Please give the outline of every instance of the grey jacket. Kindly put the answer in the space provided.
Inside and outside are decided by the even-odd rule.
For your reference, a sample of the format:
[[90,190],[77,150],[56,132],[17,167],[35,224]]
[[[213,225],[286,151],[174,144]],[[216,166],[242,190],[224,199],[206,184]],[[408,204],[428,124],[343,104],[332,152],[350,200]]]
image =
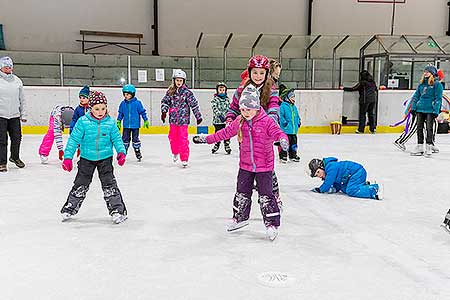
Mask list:
[[19,117],[22,119],[26,119],[26,103],[23,88],[23,84],[20,78],[13,74],[6,74],[0,71],[0,117],[8,119]]

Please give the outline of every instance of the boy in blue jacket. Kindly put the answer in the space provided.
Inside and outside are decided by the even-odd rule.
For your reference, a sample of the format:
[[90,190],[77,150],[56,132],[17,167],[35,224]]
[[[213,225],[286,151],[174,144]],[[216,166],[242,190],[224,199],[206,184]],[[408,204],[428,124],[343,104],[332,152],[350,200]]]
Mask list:
[[[294,89],[287,89],[287,88],[281,91],[280,96],[283,102],[281,103],[280,110],[280,126],[284,133],[288,136],[289,142],[289,159],[295,162],[299,162],[300,158],[297,154],[297,135],[301,122],[297,107],[295,105],[295,94]],[[287,151],[280,150],[280,158],[281,162],[286,163],[288,154]]]
[[122,139],[125,146],[127,153],[132,135],[133,148],[135,152],[136,157],[140,162],[142,155],[140,151],[141,143],[139,139],[140,117],[142,117],[144,121],[144,127],[149,129],[149,123],[145,108],[143,106],[140,100],[135,97],[136,89],[133,85],[129,84],[123,86],[122,91],[125,99],[121,103],[118,110],[117,127],[120,129],[122,125],[121,123],[123,119],[123,130]]
[[80,117],[84,116],[86,112],[89,108],[89,99],[90,87],[86,85],[80,90],[79,95],[80,105],[75,108],[70,125],[70,133],[72,133],[74,127],[77,121]]
[[370,184],[366,182],[367,174],[363,166],[358,163],[350,161],[338,161],[338,159],[333,157],[329,157],[321,159],[312,159],[309,163],[309,168],[311,172],[310,177],[320,177],[324,182],[320,187],[312,189],[313,192],[322,193],[335,193],[340,191],[352,197],[365,198],[380,200],[383,198],[382,192],[382,186],[377,184]]
[[112,221],[117,224],[127,220],[127,211],[124,202],[113,173],[113,146],[117,153],[118,164],[121,166],[125,163],[125,148],[115,121],[107,114],[107,100],[104,94],[97,91],[90,92],[89,100],[90,112],[78,120],[69,138],[64,153],[63,169],[69,172],[73,169],[72,159],[79,144],[81,151],[81,157],[78,163],[78,171],[72,188],[64,205],[61,210],[62,220],[66,221],[76,214],[85,198],[95,170],[97,169],[109,213],[112,217]]

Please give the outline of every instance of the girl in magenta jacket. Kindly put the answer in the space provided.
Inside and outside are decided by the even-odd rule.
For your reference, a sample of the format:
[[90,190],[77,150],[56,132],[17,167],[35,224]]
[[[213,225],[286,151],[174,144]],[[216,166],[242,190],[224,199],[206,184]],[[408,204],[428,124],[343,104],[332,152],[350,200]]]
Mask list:
[[193,140],[196,143],[205,143],[212,144],[222,140],[225,140],[237,135],[240,146],[240,158],[237,188],[233,203],[233,219],[228,227],[228,231],[233,231],[248,225],[248,221],[251,207],[251,199],[253,187],[253,183],[255,178],[258,186],[259,202],[268,237],[273,241],[277,235],[277,229],[280,224],[280,212],[274,195],[272,189],[272,173],[274,169],[274,154],[273,143],[279,140],[283,149],[288,149],[289,144],[286,136],[275,121],[267,115],[259,103],[259,91],[252,85],[248,85],[243,91],[239,101],[239,105],[241,114],[227,127],[214,134],[206,136],[195,136]]

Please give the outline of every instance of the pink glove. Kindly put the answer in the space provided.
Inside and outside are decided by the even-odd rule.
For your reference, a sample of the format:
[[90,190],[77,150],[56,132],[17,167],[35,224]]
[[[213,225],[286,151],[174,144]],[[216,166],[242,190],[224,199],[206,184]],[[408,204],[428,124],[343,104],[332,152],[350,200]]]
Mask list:
[[61,160],[61,162],[64,158],[64,151],[63,150],[59,150],[59,160]]
[[233,121],[231,118],[227,118],[225,122],[227,128]]
[[62,164],[62,168],[66,171],[71,172],[72,168],[73,168],[73,164],[71,159],[64,159],[63,163]]
[[125,154],[121,152],[121,154],[120,152],[117,156],[117,159],[119,166],[123,166],[125,162],[126,159],[126,155]]

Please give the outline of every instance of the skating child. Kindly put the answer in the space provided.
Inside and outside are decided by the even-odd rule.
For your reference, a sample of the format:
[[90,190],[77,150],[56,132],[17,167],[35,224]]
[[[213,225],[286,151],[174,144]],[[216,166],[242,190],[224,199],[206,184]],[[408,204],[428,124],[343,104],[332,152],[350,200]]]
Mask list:
[[325,182],[319,187],[312,189],[313,192],[322,193],[336,193],[340,191],[352,197],[365,198],[380,200],[383,198],[382,190],[382,186],[377,184],[370,184],[366,181],[367,173],[363,166],[358,163],[350,161],[338,161],[338,159],[333,157],[329,157],[321,159],[312,159],[309,163],[309,168],[311,172],[310,177],[319,177]]
[[49,154],[53,145],[53,142],[56,141],[56,144],[59,151],[59,160],[63,160],[64,153],[63,149],[64,149],[62,134],[65,128],[70,127],[70,125],[74,112],[73,108],[69,106],[65,106],[57,105],[52,110],[50,114],[48,130],[43,139],[40,146],[39,151],[40,158],[43,165],[47,163]]
[[73,169],[72,160],[78,145],[80,145],[81,151],[81,157],[78,163],[78,171],[72,188],[64,205],[61,210],[62,220],[66,221],[76,214],[85,198],[95,170],[97,169],[101,183],[105,199],[109,213],[112,217],[112,221],[117,224],[127,220],[127,211],[115,178],[113,172],[113,146],[117,153],[117,160],[119,165],[123,167],[126,157],[126,151],[116,124],[115,120],[110,117],[107,112],[107,99],[103,93],[96,91],[92,91],[89,97],[90,112],[78,120],[69,138],[64,154],[63,169],[69,172]]
[[[211,102],[212,109],[213,115],[213,125],[215,128],[215,132],[225,128],[225,123],[226,115],[230,102],[229,98],[227,94],[227,85],[223,82],[219,82],[216,86],[216,92]],[[224,147],[227,154],[231,154],[230,141],[229,139],[224,141]],[[212,149],[212,154],[216,153],[219,149],[220,145],[220,141],[216,143]]]
[[75,109],[70,126],[70,133],[71,133],[77,121],[80,117],[84,116],[87,111],[89,108],[89,96],[90,90],[89,86],[85,86],[80,90],[79,94],[79,98],[80,104]]
[[119,107],[117,121],[117,127],[120,129],[122,125],[121,123],[123,119],[123,131],[122,138],[125,148],[127,152],[130,144],[131,137],[132,135],[132,140],[133,148],[135,152],[136,158],[140,161],[142,157],[140,150],[141,144],[139,137],[140,120],[141,116],[144,121],[144,127],[149,129],[149,123],[145,108],[143,106],[140,100],[135,97],[136,92],[136,88],[131,84],[123,85],[122,91],[125,99],[121,103]]
[[[416,147],[410,154],[414,156],[420,156],[425,154],[426,158],[432,156],[433,134],[433,126],[436,118],[439,114],[442,102],[443,87],[437,78],[437,69],[433,66],[430,65],[425,68],[422,78],[412,98],[411,111],[412,114],[416,114],[417,122],[417,138],[418,142]],[[424,125],[426,122],[426,146],[424,149]]]
[[[295,162],[299,162],[301,160],[297,154],[298,145],[297,147],[297,135],[301,122],[297,107],[295,105],[295,94],[294,89],[286,89],[281,92],[281,97],[283,101],[280,107],[280,126],[283,132],[287,134],[289,141],[289,159]],[[280,161],[286,163],[287,161],[288,152],[281,150],[279,154],[280,154]]]
[[288,142],[287,137],[281,130],[276,122],[272,119],[268,117],[263,108],[259,104],[259,91],[252,85],[247,85],[241,93],[239,104],[241,115],[236,118],[230,125],[214,134],[206,136],[195,136],[193,140],[196,143],[205,143],[212,144],[222,140],[229,139],[237,134],[240,145],[240,167],[237,180],[237,189],[233,203],[233,219],[228,227],[228,231],[233,231],[248,225],[248,221],[250,213],[252,192],[255,178],[258,186],[259,202],[268,237],[273,241],[278,234],[277,229],[280,224],[280,212],[274,195],[272,189],[272,175],[274,167],[274,154],[273,143],[279,140],[284,150],[288,150]]
[[186,85],[186,73],[180,69],[175,70],[172,77],[173,82],[168,89],[165,96],[161,101],[161,119],[164,124],[168,112],[170,127],[168,139],[169,138],[174,163],[178,161],[178,157],[180,157],[183,168],[188,166],[189,153],[188,126],[190,122],[190,110],[192,109],[198,125],[202,122],[202,116],[200,112],[198,103],[193,93],[188,88]]
[[[243,90],[247,85],[251,84],[257,88],[260,94],[260,104],[268,116],[272,118],[279,125],[279,94],[274,82],[269,73],[271,67],[269,59],[265,56],[257,55],[250,58],[247,67],[247,72],[250,76],[245,77],[242,84],[236,89],[226,116],[227,117],[226,124],[230,124],[240,113],[239,108],[239,100]],[[273,192],[277,200],[280,209],[283,205],[281,200],[277,176],[273,171]]]

